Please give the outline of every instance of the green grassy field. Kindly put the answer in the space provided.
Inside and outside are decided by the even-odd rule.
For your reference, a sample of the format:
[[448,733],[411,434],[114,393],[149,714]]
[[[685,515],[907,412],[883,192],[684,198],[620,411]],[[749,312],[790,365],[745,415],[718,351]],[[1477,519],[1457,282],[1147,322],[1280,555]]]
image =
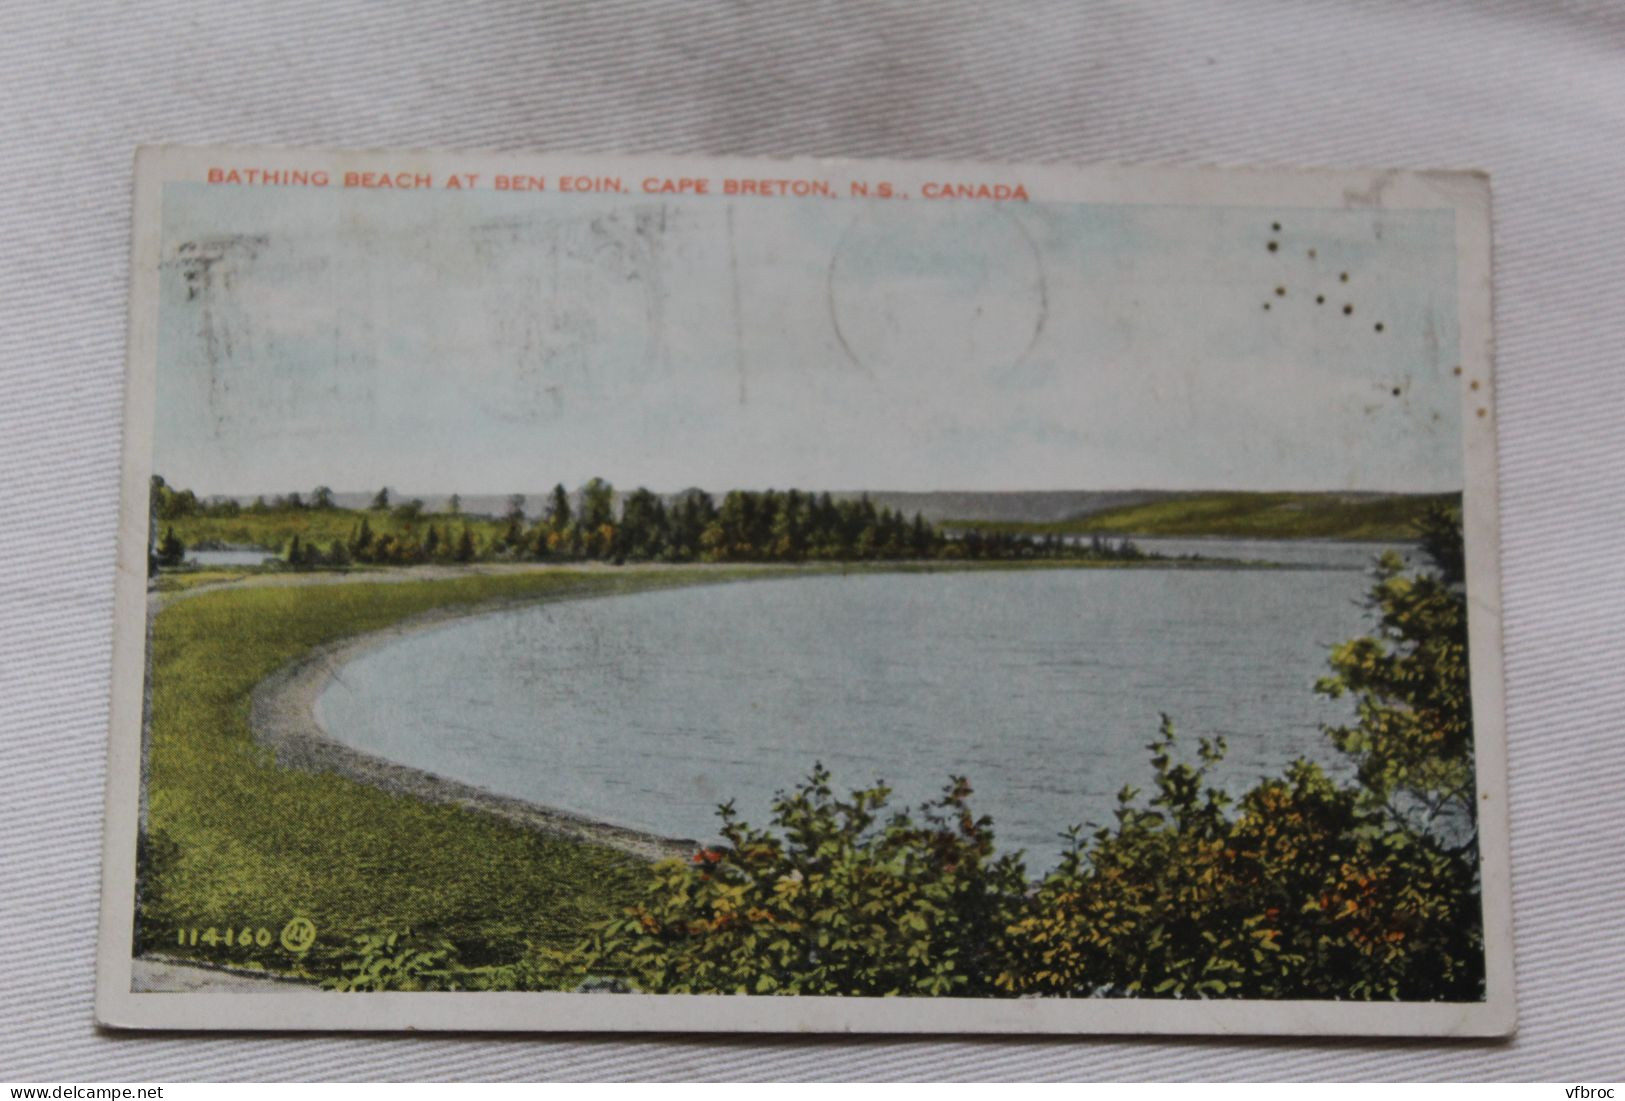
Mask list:
[[[338,775],[283,770],[249,732],[250,694],[260,680],[317,645],[390,625],[435,607],[626,592],[764,573],[764,571],[553,572],[391,583],[237,588],[191,594],[164,607],[156,617],[151,644],[152,682],[147,836],[143,844],[137,950],[322,977],[358,935],[405,929],[455,942],[466,965],[496,964],[519,957],[527,941],[561,945],[573,941],[589,923],[617,912],[644,877],[640,861],[607,848],[544,836],[475,812],[398,797]],[[319,940],[302,958],[271,946],[181,945],[187,930],[280,929],[294,916],[314,922]]]
[[1097,534],[1160,536],[1223,536],[1275,539],[1308,538],[1352,540],[1408,540],[1416,537],[1415,521],[1435,503],[1459,509],[1460,494],[1421,494],[1387,495],[1316,493],[1204,492],[1184,494],[1144,504],[1110,509],[1069,520],[1045,523],[946,520],[945,527],[1032,534]]

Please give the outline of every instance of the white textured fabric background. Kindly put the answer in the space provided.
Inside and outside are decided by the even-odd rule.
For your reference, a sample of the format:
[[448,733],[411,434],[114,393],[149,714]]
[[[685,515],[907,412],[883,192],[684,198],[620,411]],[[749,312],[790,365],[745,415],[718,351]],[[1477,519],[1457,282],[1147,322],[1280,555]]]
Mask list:
[[[1618,703],[1625,592],[1625,313],[1620,307],[1625,215],[1625,8],[1581,3],[844,4],[428,2],[179,4],[12,3],[0,10],[0,862],[0,1079],[915,1077],[1303,1078],[1470,1077],[1580,1081],[1625,1075],[1625,736]],[[131,155],[136,143],[158,141],[778,155],[1484,168],[1493,175],[1514,887],[1521,1032],[1512,1044],[1223,1041],[130,1035],[97,1032],[91,1018],[121,407]]]

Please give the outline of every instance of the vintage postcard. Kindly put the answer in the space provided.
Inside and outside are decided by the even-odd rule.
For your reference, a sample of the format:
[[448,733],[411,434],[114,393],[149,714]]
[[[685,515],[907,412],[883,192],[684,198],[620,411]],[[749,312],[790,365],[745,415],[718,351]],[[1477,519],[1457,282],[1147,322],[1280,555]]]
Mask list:
[[191,1028],[1506,1035],[1513,1027],[1490,301],[1489,182],[1481,175],[163,148],[138,155],[98,1018],[109,1026]]

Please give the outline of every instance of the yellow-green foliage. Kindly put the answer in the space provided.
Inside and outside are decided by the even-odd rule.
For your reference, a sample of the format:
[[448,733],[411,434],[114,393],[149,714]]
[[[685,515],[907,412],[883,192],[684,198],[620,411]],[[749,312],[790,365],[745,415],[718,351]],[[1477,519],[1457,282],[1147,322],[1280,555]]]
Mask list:
[[199,569],[185,572],[161,574],[150,582],[154,590],[161,593],[177,592],[205,586],[222,584],[241,580],[248,575],[249,571],[220,569]]
[[[633,898],[642,863],[608,849],[544,837],[471,811],[399,797],[335,774],[282,769],[249,730],[249,696],[258,681],[319,644],[392,624],[435,607],[616,592],[725,577],[721,575],[551,573],[416,582],[242,588],[188,595],[159,611],[152,631],[149,806],[139,891],[138,948],[327,975],[355,937],[409,927],[453,941],[468,966],[513,961],[528,942],[564,943]],[[276,930],[295,915],[313,920],[320,936],[312,951],[293,958],[278,946],[224,949],[177,944],[177,929],[263,927]]]
[[[959,778],[917,815],[887,813],[884,787],[837,797],[823,768],[774,803],[774,829],[754,829],[723,808],[723,846],[650,867],[601,848],[546,839],[469,811],[418,804],[342,778],[281,770],[248,733],[248,694],[264,676],[317,645],[444,605],[581,595],[790,571],[552,572],[392,584],[248,588],[192,595],[165,608],[154,624],[150,808],[141,879],[140,948],[176,951],[175,929],[205,925],[275,928],[294,915],[315,921],[320,940],[296,966],[340,989],[621,987],[659,992],[1471,1000],[1483,997],[1483,968],[1460,527],[1450,511],[1428,513],[1420,533],[1436,569],[1408,577],[1386,560],[1370,593],[1378,631],[1335,648],[1322,692],[1356,698],[1357,722],[1327,732],[1357,768],[1358,782],[1340,785],[1304,761],[1234,799],[1208,782],[1225,745],[1202,740],[1195,764],[1177,760],[1171,722],[1150,747],[1156,788],[1147,801],[1125,788],[1115,826],[1076,841],[1056,869],[1030,884],[1019,861],[995,854],[991,822],[970,812],[968,783]],[[274,945],[234,955],[284,970],[290,962]]]
[[341,963],[339,975],[323,981],[323,987],[341,992],[408,991],[469,988],[469,971],[458,966],[458,950],[452,942],[443,938],[427,939],[407,933],[364,934],[354,939],[351,951]]

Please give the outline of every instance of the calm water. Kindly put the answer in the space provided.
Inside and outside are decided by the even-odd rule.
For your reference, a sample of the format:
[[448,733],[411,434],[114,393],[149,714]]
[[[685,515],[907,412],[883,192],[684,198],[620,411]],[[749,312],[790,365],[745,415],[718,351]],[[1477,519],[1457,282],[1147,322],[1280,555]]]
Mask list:
[[977,793],[972,806],[993,816],[1001,848],[1025,848],[1033,866],[1050,866],[1065,825],[1110,822],[1118,789],[1150,781],[1145,745],[1156,735],[1160,710],[1172,715],[1191,751],[1197,735],[1223,734],[1231,745],[1223,776],[1234,790],[1302,755],[1335,763],[1318,724],[1347,717],[1350,707],[1312,693],[1329,645],[1368,629],[1360,601],[1370,579],[1356,569],[1279,571],[1069,570],[811,577],[729,584],[537,606],[455,622],[390,643],[347,664],[318,699],[317,714],[333,737],[368,752],[505,793],[656,833],[701,839],[715,836],[715,804],[732,796],[752,823],[767,821],[770,798],[823,760],[842,790],[884,778],[909,805],[935,794],[952,772],[968,775]]

